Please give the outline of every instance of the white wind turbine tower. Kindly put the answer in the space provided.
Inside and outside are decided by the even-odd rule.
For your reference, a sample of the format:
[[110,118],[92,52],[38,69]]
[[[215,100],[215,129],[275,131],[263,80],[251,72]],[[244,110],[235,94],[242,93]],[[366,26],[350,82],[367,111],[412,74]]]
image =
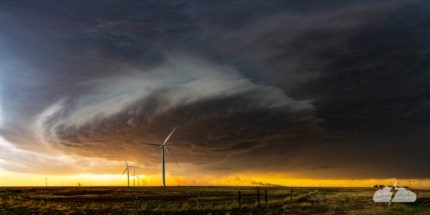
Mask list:
[[139,182],[139,176],[135,174],[135,169],[134,167],[134,171],[132,176],[130,177],[133,177],[133,183],[135,187],[135,179],[137,176],[138,180],[138,184]]
[[173,156],[169,151],[165,145],[168,140],[173,133],[177,127],[175,127],[168,137],[166,139],[163,144],[149,143],[144,143],[142,144],[153,145],[160,146],[161,150],[162,160],[162,181],[163,179],[162,187],[165,187],[165,168],[164,155],[164,151],[165,149],[174,160],[177,164],[180,169],[180,167],[179,165]]
[[128,187],[129,185],[129,167],[138,168],[140,167],[128,166],[128,165],[125,159],[124,158],[127,167],[126,168],[122,175],[124,175],[125,171],[127,171]]

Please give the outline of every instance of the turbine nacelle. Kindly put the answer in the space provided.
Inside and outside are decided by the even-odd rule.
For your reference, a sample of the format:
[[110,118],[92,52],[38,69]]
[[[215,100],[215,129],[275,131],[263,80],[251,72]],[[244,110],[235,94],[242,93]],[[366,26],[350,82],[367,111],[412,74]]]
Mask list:
[[143,143],[141,144],[152,145],[160,146],[160,148],[166,150],[168,153],[173,159],[177,164],[180,169],[180,167],[178,163],[174,157],[170,152],[166,146],[164,145],[166,144],[168,140],[176,129],[177,128],[176,126],[166,139],[163,144],[153,143]]

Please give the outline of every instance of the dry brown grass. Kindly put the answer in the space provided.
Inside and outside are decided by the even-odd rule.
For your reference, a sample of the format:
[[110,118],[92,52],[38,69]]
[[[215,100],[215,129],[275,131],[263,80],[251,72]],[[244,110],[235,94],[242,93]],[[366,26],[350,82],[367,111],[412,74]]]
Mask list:
[[26,201],[22,204],[27,207],[31,207],[37,204],[33,201],[35,200],[29,200],[31,201]]
[[38,202],[38,205],[42,207],[44,207],[46,204],[47,203],[43,200],[42,200]]
[[[277,205],[286,204],[290,203],[291,201],[291,197],[285,197],[285,198],[273,200],[268,201],[267,204],[262,204],[262,206],[267,207],[272,207]],[[317,190],[311,192],[298,195],[293,197],[292,200],[294,202],[295,202],[303,198],[316,194],[319,191]],[[255,207],[254,205],[253,207]]]
[[[236,201],[211,202],[206,202],[202,203],[197,200],[193,202],[184,202],[181,204],[174,203],[174,204],[168,206],[164,206],[160,204],[151,210],[154,211],[187,211],[191,210],[200,211],[221,211],[225,210],[226,211],[235,209],[239,208],[239,203]],[[260,207],[266,207],[267,208],[272,207],[286,203],[290,203],[290,197],[280,199],[272,200],[267,203],[268,204],[260,202]],[[242,209],[255,209],[259,206],[256,200],[255,202],[251,203],[242,204]],[[292,201],[296,201],[308,196],[312,195],[318,192],[318,190],[314,190],[316,191],[305,193],[294,197]]]
[[112,208],[113,210],[117,210],[121,209],[121,207],[120,203],[113,203]]
[[147,210],[148,204],[146,203],[142,203],[144,204],[140,204],[140,210],[144,210],[143,211]]
[[65,211],[71,210],[70,209],[70,207],[66,205],[58,205],[58,210]]
[[15,205],[15,201],[16,202],[14,199],[11,199],[7,200],[7,203],[10,205]]
[[152,211],[161,211],[162,209],[162,205],[160,205],[162,204],[158,205],[159,206]]
[[[235,188],[220,188],[183,187],[177,188],[119,189],[106,194],[107,188],[101,189],[48,191],[40,189],[36,192],[26,193],[21,196],[14,193],[0,193],[0,207],[17,210],[28,207],[32,212],[27,214],[49,213],[54,210],[59,210],[63,213],[76,209],[78,213],[85,213],[97,211],[104,213],[123,211],[124,212],[134,212],[136,195],[138,199],[137,211],[165,213],[176,211],[194,211],[199,214],[207,214],[213,211],[224,214],[239,207],[237,199],[238,189],[244,193],[242,208],[252,211],[258,207],[268,211],[280,211],[279,214],[373,214],[387,214],[387,207],[373,203],[374,190],[344,189],[340,191],[332,191],[321,191],[315,190],[310,192],[298,189],[294,189],[293,205],[290,204],[290,189],[280,188],[268,188],[268,202],[264,203],[263,197],[258,206],[256,197],[251,197],[259,190],[261,195],[261,187]],[[402,210],[410,210],[409,206],[405,206],[401,204],[392,204],[390,208]],[[420,191],[417,195],[418,199],[426,198],[430,200],[430,192]],[[80,194],[75,197],[68,195],[74,193]],[[82,195],[85,195],[85,201],[81,203]],[[67,198],[75,200],[67,202]],[[95,194],[86,194],[89,192],[95,192]],[[101,194],[96,194],[101,190]],[[277,212],[271,214],[278,214]]]
[[89,205],[89,209],[96,209],[98,207],[97,204],[98,203],[93,202]]
[[66,212],[65,215],[69,215],[76,214],[76,212],[74,211],[68,211],[70,212]]
[[188,202],[184,202],[182,205],[182,207],[177,211],[186,211],[190,209],[190,206]]

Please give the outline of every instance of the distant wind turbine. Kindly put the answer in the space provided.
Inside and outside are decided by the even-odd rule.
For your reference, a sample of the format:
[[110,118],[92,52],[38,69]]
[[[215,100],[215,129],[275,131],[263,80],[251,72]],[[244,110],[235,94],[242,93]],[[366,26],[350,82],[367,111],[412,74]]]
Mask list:
[[142,177],[141,177],[138,175],[132,175],[132,177],[137,177],[138,181],[137,179],[138,183],[138,186],[140,186],[139,182],[140,178],[144,178]]
[[126,165],[127,166],[125,170],[122,175],[124,175],[124,174],[127,170],[128,187],[129,185],[129,167],[138,168],[140,167],[128,166],[128,165],[125,159],[126,158],[124,158]]
[[166,139],[163,144],[149,143],[143,143],[141,144],[152,145],[160,146],[162,153],[161,152],[162,158],[162,187],[165,187],[165,166],[164,155],[164,151],[165,149],[177,164],[180,169],[180,167],[179,165],[173,156],[169,151],[165,145],[168,140],[173,133],[177,127],[175,127],[168,137]]
[[[135,169],[134,167],[134,171],[132,176],[130,177],[133,177],[133,182],[135,187],[135,178],[137,177],[139,181],[139,178],[139,176],[135,174]],[[138,180],[138,184],[139,182]]]
[[139,180],[142,178],[144,178],[144,176],[142,177],[138,175],[135,174],[135,168],[133,174],[131,177],[135,177],[133,178],[134,180],[134,187],[135,185],[135,180],[136,176],[138,180],[137,179],[138,183],[138,186],[141,186],[139,184]]

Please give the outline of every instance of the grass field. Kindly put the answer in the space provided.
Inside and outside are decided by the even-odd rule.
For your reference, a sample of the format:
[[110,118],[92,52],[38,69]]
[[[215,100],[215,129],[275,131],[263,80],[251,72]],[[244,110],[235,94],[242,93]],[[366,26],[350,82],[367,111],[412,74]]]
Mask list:
[[[413,190],[417,195],[417,201],[413,203],[393,203],[389,208],[387,203],[373,203],[373,196],[377,189],[351,188],[293,188],[283,187],[169,187],[165,188],[155,187],[51,187],[47,189],[39,187],[24,187],[7,189],[3,187],[0,191],[0,214],[208,214],[212,215],[219,214],[352,214],[430,214],[430,191],[424,190]],[[242,193],[239,206],[239,190]],[[267,203],[265,194],[267,191]],[[259,203],[257,193],[259,193]]]

